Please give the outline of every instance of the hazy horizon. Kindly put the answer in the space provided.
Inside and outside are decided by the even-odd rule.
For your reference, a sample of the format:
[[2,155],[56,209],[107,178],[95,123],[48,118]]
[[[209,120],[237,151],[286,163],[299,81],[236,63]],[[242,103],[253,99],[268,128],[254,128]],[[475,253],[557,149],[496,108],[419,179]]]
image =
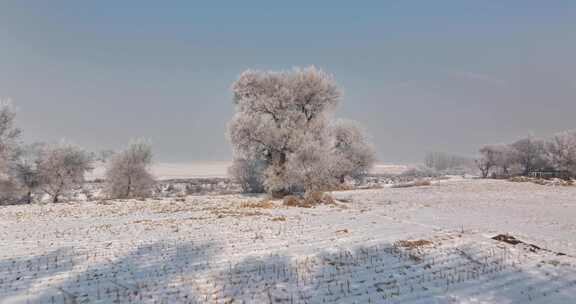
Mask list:
[[150,138],[158,162],[222,161],[231,159],[231,149],[224,136],[226,124],[233,114],[230,85],[244,69],[279,70],[300,66],[315,65],[334,75],[345,93],[336,116],[360,121],[372,135],[381,163],[421,163],[426,151],[443,151],[463,155],[475,155],[480,144],[509,142],[530,132],[538,136],[548,136],[558,131],[575,129],[576,97],[576,35],[576,3],[568,1],[499,1],[465,2],[460,1],[383,3],[367,1],[361,5],[343,1],[274,3],[260,2],[200,5],[186,1],[171,2],[170,6],[146,1],[92,2],[59,1],[28,3],[20,1],[3,1],[0,6],[0,96],[11,98],[19,109],[18,120],[25,141],[55,141],[66,138],[92,151],[121,148],[132,138]]

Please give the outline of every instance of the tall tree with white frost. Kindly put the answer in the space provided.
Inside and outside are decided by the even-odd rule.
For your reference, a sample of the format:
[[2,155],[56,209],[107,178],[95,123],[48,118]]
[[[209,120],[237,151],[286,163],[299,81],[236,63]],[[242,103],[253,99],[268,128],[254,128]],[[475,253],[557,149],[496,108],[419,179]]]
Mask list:
[[61,196],[67,193],[84,182],[84,176],[88,171],[92,170],[92,160],[87,152],[75,145],[61,141],[60,143],[47,146],[40,153],[38,160],[38,167],[41,189],[46,193],[52,197],[52,202],[57,203]]
[[122,198],[147,197],[151,195],[155,181],[150,171],[153,155],[151,146],[147,141],[139,140],[131,142],[127,148],[119,153],[112,156],[108,163],[106,174],[106,191],[109,196],[113,198]]
[[233,84],[234,102],[236,106],[236,113],[229,125],[228,135],[233,147],[234,155],[238,158],[251,159],[263,159],[267,165],[264,184],[267,190],[275,196],[279,196],[289,193],[292,186],[287,175],[287,163],[290,155],[298,150],[305,140],[315,139],[315,134],[321,133],[326,129],[328,117],[335,108],[341,96],[340,89],[331,76],[314,67],[299,68],[286,72],[263,72],[249,70],[241,74],[238,80]]

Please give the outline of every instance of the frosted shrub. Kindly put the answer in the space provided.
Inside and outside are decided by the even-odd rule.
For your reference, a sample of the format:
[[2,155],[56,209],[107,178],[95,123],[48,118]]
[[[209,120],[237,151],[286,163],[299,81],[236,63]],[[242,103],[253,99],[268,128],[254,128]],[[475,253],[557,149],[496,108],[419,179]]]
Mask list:
[[0,100],[0,203],[13,203],[18,197],[18,190],[17,183],[15,182],[10,174],[10,168],[14,153],[17,148],[21,132],[15,125],[16,111],[9,100]]
[[77,187],[82,185],[84,181],[84,174],[92,169],[92,160],[87,152],[75,145],[64,142],[60,142],[62,143],[46,146],[40,153],[38,160],[38,170],[41,189],[51,197],[54,203],[58,202],[61,196],[67,193]]
[[343,183],[347,177],[358,179],[366,175],[375,162],[375,150],[364,130],[358,123],[350,120],[337,120],[331,127],[331,133],[334,143],[334,156],[332,161],[334,173],[340,182]]
[[22,146],[19,150],[11,166],[11,170],[13,178],[17,182],[23,193],[23,201],[26,203],[32,203],[33,199],[33,194],[40,188],[42,180],[39,165],[42,150],[46,146],[42,143],[36,143],[34,144]]
[[264,192],[264,172],[266,168],[265,162],[263,160],[251,159],[234,159],[233,163],[228,172],[234,182],[239,183],[244,193],[259,193]]
[[141,198],[148,197],[152,194],[155,181],[150,172],[150,167],[152,163],[152,149],[150,144],[144,141],[134,141],[124,150],[110,158],[105,175],[106,179],[106,185],[105,190],[108,196],[112,198],[132,198],[137,197]]

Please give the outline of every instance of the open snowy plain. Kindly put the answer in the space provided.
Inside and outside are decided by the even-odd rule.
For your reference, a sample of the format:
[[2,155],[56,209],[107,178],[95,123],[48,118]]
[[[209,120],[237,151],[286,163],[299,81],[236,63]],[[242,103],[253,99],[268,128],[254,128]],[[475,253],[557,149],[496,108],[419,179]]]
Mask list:
[[[430,186],[333,192],[338,204],[307,208],[283,207],[280,201],[263,202],[264,196],[233,195],[223,196],[190,196],[183,198],[92,202],[0,207],[0,303],[576,303],[576,187],[555,187],[505,181],[453,179],[438,182]],[[500,234],[509,234],[508,242],[491,239]]]

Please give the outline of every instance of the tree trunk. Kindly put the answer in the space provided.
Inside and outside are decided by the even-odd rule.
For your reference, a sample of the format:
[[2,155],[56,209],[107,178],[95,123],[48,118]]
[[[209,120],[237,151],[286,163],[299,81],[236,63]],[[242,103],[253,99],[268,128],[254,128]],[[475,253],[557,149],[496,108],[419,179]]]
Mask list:
[[132,184],[131,176],[128,176],[128,182],[127,186],[126,193],[125,197],[128,198],[130,197]]
[[487,178],[489,172],[489,168],[479,168],[481,169],[482,177],[483,178]]
[[[286,176],[286,167],[287,157],[286,152],[282,151],[277,151],[272,153],[272,164],[274,171],[275,179],[282,181],[285,181]],[[284,185],[276,188],[271,189],[271,193],[274,198],[281,198],[289,194],[291,192]]]

